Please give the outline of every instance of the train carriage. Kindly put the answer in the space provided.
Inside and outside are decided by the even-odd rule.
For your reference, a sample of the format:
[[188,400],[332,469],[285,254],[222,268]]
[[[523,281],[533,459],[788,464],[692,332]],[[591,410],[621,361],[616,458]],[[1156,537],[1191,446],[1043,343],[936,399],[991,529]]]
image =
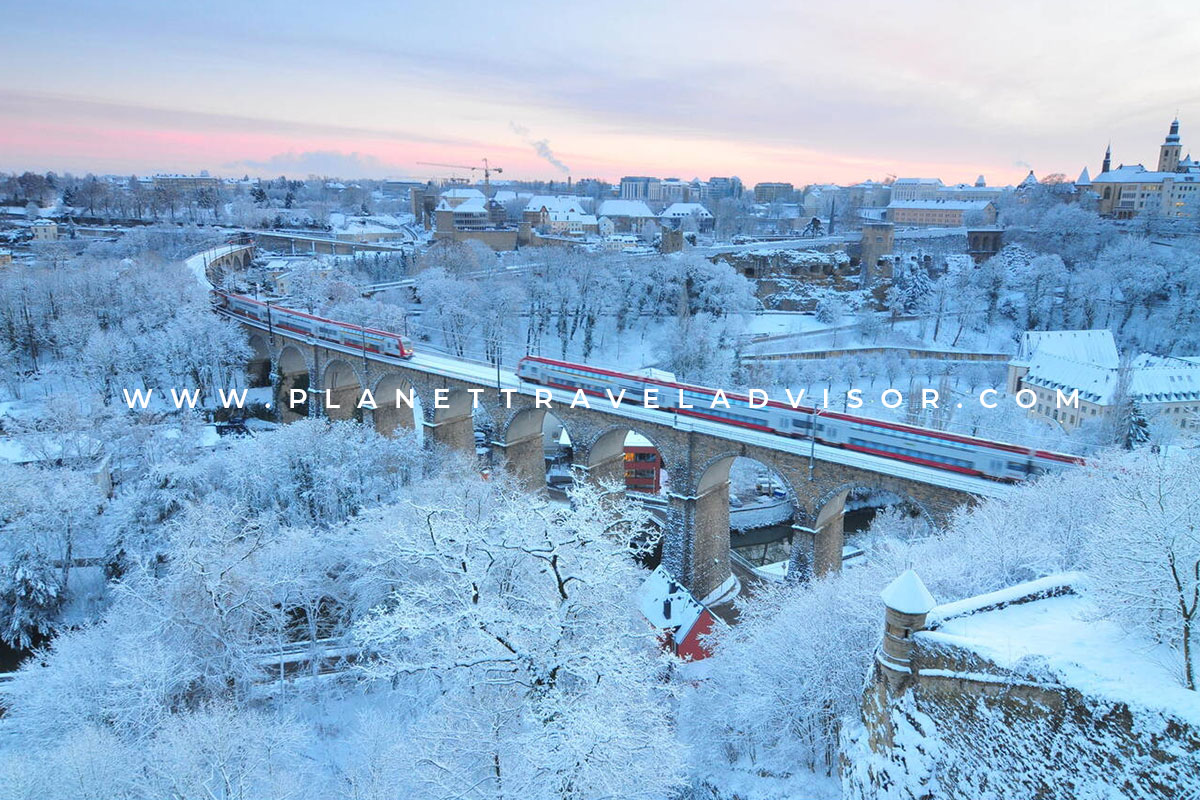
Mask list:
[[334,344],[399,358],[411,358],[414,354],[412,343],[407,337],[384,331],[331,320],[236,294],[214,291],[216,302],[226,313],[251,319],[281,330],[310,337]]
[[717,390],[537,357],[526,357],[518,364],[518,377],[529,382],[606,398],[624,391],[624,402],[642,404],[648,390],[658,389],[657,404],[665,411],[725,423],[782,436],[812,440],[823,444],[920,465],[1007,482],[1018,481],[1046,471],[1084,462],[1078,457],[831,411],[770,401],[762,407],[751,407],[749,398],[733,393],[721,393],[729,405],[713,404]]

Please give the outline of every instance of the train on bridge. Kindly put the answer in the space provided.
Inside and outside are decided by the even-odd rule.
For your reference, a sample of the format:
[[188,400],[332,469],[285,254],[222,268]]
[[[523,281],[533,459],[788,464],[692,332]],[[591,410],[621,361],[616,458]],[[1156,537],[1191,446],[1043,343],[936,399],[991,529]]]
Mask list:
[[624,390],[629,401],[642,404],[647,388],[661,389],[656,402],[664,411],[699,418],[920,465],[1005,482],[1016,482],[1042,473],[1085,463],[1075,456],[830,411],[769,401],[761,407],[752,407],[747,397],[727,392],[728,408],[713,403],[717,390],[538,357],[525,357],[518,363],[517,374],[523,380],[550,387],[607,398]]
[[401,358],[411,358],[415,353],[410,339],[402,335],[328,319],[272,304],[237,294],[214,290],[213,294],[218,308],[225,313],[254,320],[285,332],[303,335],[341,346],[351,347],[382,355]]
[[[725,392],[729,407],[713,404],[718,390],[529,355],[520,360],[515,373],[522,381],[603,398],[625,391],[625,399],[643,405],[647,388],[663,390],[656,403],[666,412],[697,418],[933,468],[1010,483],[1084,462],[1080,457],[952,433],[774,401],[755,407],[746,396]],[[415,352],[410,338],[397,334],[324,318],[239,295],[214,289],[215,302],[220,311],[294,334],[394,358],[411,358]]]

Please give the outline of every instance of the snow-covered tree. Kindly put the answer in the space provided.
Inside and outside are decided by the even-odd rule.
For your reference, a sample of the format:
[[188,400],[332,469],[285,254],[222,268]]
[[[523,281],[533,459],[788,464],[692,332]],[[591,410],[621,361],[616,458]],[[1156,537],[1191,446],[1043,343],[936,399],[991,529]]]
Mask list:
[[714,386],[727,386],[736,366],[733,353],[726,343],[727,329],[720,321],[706,314],[678,318],[668,329],[660,353],[662,360],[660,364],[663,369],[673,372],[679,380]]
[[1104,487],[1097,506],[1089,507],[1091,538],[1088,548],[1087,570],[1093,577],[1093,586],[1106,611],[1130,629],[1142,630],[1179,653],[1181,681],[1190,689],[1196,689],[1200,664],[1200,501],[1195,488],[1200,485],[1200,459],[1191,451],[1174,450],[1155,454],[1145,448],[1106,465]]
[[641,578],[628,542],[644,521],[644,512],[619,509],[613,489],[579,487],[568,510],[494,484],[479,484],[456,497],[444,497],[435,505],[416,503],[398,508],[370,526],[382,540],[382,559],[368,580],[390,588],[381,603],[356,626],[356,637],[370,657],[360,663],[367,676],[394,681],[437,679],[441,692],[419,719],[417,736],[397,755],[405,773],[397,777],[412,795],[438,796],[467,785],[490,797],[661,797],[679,782],[680,752],[672,730],[652,632],[631,613],[629,597]]

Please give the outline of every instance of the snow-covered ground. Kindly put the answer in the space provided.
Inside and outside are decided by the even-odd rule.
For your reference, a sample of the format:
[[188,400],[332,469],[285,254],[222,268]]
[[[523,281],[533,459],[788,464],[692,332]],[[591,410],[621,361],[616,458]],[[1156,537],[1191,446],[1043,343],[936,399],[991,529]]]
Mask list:
[[1094,603],[1084,595],[1068,594],[968,614],[974,608],[990,608],[1038,590],[1041,585],[1048,588],[1065,583],[1086,584],[1081,576],[1056,576],[970,599],[966,602],[940,606],[930,614],[930,624],[937,628],[916,634],[926,640],[967,648],[1009,670],[1047,668],[1058,681],[1087,695],[1150,709],[1162,709],[1200,726],[1200,694],[1180,686],[1178,675],[1166,665],[1174,660],[1163,645],[1152,643],[1140,632],[1103,618]]

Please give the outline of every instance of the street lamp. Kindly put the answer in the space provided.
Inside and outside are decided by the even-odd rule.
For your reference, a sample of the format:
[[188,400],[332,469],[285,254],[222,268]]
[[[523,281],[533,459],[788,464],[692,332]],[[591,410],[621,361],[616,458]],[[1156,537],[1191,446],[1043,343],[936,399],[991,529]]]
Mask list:
[[810,434],[811,440],[809,464],[809,481],[814,481],[815,457],[816,431],[816,419],[820,416],[820,412],[814,405],[810,419]]
[[496,364],[496,377],[497,399],[498,403],[500,401],[502,396],[501,383],[501,353],[502,343],[497,341],[495,350],[494,352]]

